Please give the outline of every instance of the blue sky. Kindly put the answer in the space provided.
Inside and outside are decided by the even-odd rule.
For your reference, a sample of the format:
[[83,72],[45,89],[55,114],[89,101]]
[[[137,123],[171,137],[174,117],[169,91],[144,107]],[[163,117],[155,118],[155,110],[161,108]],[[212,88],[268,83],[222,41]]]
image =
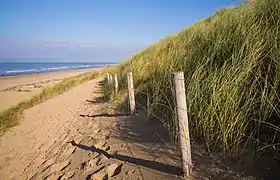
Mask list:
[[158,40],[164,37],[180,30],[190,25],[201,18],[206,17],[223,7],[240,4],[241,0],[0,0],[0,61],[9,61],[72,62],[118,62]]

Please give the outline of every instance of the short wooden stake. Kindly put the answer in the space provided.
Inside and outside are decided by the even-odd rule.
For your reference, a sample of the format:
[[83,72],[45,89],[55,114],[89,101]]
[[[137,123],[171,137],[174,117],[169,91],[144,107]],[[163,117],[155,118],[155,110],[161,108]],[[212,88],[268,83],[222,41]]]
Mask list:
[[135,110],[135,99],[134,90],[133,81],[133,77],[132,72],[129,72],[127,73],[128,87],[129,100],[130,112],[132,114],[134,114]]
[[113,75],[109,74],[109,81],[111,85],[112,83],[113,79],[112,81],[112,76]]
[[191,150],[190,145],[190,140],[188,124],[188,118],[186,101],[185,88],[184,77],[184,73],[182,72],[177,72],[172,76],[174,77],[175,93],[175,97],[176,105],[175,103],[179,124],[179,137],[182,156],[182,161],[184,176],[185,178],[189,176],[190,176],[192,168]]
[[110,75],[111,74],[107,73],[107,83],[110,84]]
[[114,77],[115,87],[115,92],[117,95],[118,91],[118,80],[117,73],[114,73]]

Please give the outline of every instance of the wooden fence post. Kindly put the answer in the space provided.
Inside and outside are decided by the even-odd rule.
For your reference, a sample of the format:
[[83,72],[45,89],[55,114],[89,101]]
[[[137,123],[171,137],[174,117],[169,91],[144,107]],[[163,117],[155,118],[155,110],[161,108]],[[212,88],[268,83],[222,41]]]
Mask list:
[[111,85],[113,80],[112,77],[112,76],[113,75],[109,74],[109,80]]
[[172,90],[173,102],[174,106],[175,120],[174,120],[176,124],[175,125],[175,135],[174,133],[172,138],[175,138],[172,140],[176,141],[178,137],[176,133],[179,131],[178,128],[178,123],[179,125],[178,120],[178,118],[177,113],[178,115],[177,111],[176,102],[175,85],[175,73],[172,73]]
[[128,72],[127,74],[128,88],[129,99],[130,113],[133,114],[134,114],[135,110],[135,97],[134,92],[133,81],[133,77],[132,72]]
[[118,91],[118,80],[117,73],[114,73],[114,77],[115,87],[115,92],[117,95]]
[[110,84],[110,76],[108,72],[107,75],[107,84]]
[[183,167],[184,177],[190,176],[192,168],[192,163],[191,154],[190,141],[188,123],[188,118],[186,101],[185,88],[184,77],[184,73],[182,72],[177,72],[173,74],[175,91],[176,111],[179,123],[179,138],[182,156],[182,163]]

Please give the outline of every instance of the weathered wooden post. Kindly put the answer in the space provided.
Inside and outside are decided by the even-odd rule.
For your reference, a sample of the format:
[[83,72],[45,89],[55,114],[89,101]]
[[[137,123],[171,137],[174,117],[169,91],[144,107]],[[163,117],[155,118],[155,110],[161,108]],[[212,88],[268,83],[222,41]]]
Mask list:
[[129,100],[130,112],[132,114],[134,114],[135,110],[135,99],[134,90],[133,81],[133,77],[132,72],[129,72],[127,73],[128,87]]
[[179,125],[179,138],[182,156],[182,161],[184,176],[185,178],[189,176],[190,176],[192,168],[191,150],[190,145],[190,140],[188,124],[188,118],[186,101],[185,88],[184,77],[184,73],[182,72],[175,72],[177,73],[173,73],[175,92],[175,97],[176,105],[175,103],[176,108],[176,112],[178,117]]
[[[176,123],[175,126],[176,129],[175,130],[176,133],[178,132],[178,119],[177,115],[176,102],[175,86],[175,73],[172,73],[172,94],[173,98],[174,110],[174,115],[175,113],[174,120],[175,118],[174,122]],[[176,141],[178,137],[177,134],[175,134],[174,133],[172,138],[175,138],[172,140]]]
[[113,79],[112,81],[112,76],[113,75],[109,74],[109,83],[112,84]]
[[117,95],[118,91],[118,80],[117,73],[114,73],[114,77],[115,87],[115,92]]
[[111,74],[107,73],[107,84],[110,84],[110,75]]

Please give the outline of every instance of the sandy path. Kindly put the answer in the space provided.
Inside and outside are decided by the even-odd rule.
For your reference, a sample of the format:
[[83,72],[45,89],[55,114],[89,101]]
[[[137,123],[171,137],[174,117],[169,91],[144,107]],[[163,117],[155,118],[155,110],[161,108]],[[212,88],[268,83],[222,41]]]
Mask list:
[[[25,111],[24,116],[20,124],[3,135],[0,139],[0,179],[100,179],[104,178],[129,180],[156,179],[162,180],[169,179],[180,179],[181,170],[180,165],[180,156],[179,149],[176,145],[168,144],[161,140],[166,138],[162,128],[156,121],[148,121],[144,112],[140,111],[133,117],[128,116],[125,112],[115,111],[112,105],[104,101],[100,92],[100,87],[99,82],[103,79],[99,78],[75,87],[69,91]],[[241,179],[236,174],[219,165],[213,163],[212,159],[202,150],[197,146],[193,145],[192,153],[195,166],[193,170],[193,179]]]
[[82,122],[79,117],[79,114],[85,110],[84,105],[86,104],[85,100],[92,97],[93,90],[96,84],[101,79],[97,79],[88,82],[76,87],[69,91],[52,99],[26,110],[24,114],[24,118],[19,125],[13,128],[0,139],[0,169],[0,179],[20,179],[24,173],[24,169],[30,165],[30,163],[40,163],[44,160],[44,156],[49,149],[53,149],[62,142],[69,139],[72,134],[76,132],[77,126]]
[[[100,102],[93,102],[94,99],[98,99],[103,95],[99,93],[100,88],[97,84],[102,79],[98,78],[78,86],[67,92],[45,102],[31,108],[25,111],[24,116],[20,124],[9,131],[0,138],[0,179],[28,179],[57,178],[61,176],[66,179],[70,178],[75,179],[82,179],[89,178],[98,179],[98,176],[103,176],[108,170],[110,164],[117,164],[119,171],[113,178],[130,179],[144,179],[145,173],[150,171],[141,170],[142,166],[149,169],[153,166],[152,161],[147,161],[137,157],[137,152],[133,152],[133,144],[129,143],[127,133],[132,135],[126,127],[130,126],[126,123],[131,121],[129,116],[118,115],[109,107],[109,103]],[[167,175],[153,176],[160,180],[163,176],[172,177],[166,179],[174,179],[175,175]],[[143,154],[139,153],[138,156],[145,156],[149,157],[146,152]],[[100,161],[94,163],[92,161]]]

